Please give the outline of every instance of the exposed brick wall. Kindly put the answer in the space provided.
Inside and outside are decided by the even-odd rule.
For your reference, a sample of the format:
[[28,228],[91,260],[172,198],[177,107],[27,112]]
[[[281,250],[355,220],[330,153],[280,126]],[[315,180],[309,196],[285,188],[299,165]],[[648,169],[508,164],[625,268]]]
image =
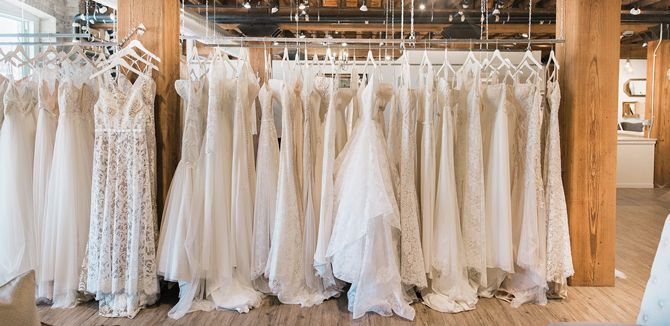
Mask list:
[[72,22],[75,15],[79,13],[80,0],[24,0],[26,4],[31,6],[55,17],[56,19],[56,28],[58,33],[68,33],[72,31]]

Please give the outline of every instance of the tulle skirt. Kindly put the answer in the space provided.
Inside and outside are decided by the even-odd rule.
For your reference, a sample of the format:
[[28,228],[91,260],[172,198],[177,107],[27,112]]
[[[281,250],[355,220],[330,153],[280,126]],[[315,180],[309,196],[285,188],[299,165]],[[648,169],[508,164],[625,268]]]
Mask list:
[[[54,149],[58,117],[45,110],[39,110],[38,114],[35,141],[33,175],[33,200],[35,224],[34,223],[36,240],[35,246],[36,250],[36,257],[40,258],[42,245],[43,228],[45,221],[45,206]],[[39,281],[39,270],[36,277]]]
[[3,284],[11,279],[36,267],[36,256],[32,192],[33,163],[36,126],[34,115],[18,115],[5,117],[0,135],[0,226],[0,278],[0,284]]
[[93,133],[91,121],[85,118],[62,116],[59,122],[54,149],[54,153],[45,205],[45,216],[41,254],[41,262],[38,275],[38,297],[53,300],[53,307],[68,308],[76,305],[80,271],[84,257],[88,238],[90,213],[93,148]]

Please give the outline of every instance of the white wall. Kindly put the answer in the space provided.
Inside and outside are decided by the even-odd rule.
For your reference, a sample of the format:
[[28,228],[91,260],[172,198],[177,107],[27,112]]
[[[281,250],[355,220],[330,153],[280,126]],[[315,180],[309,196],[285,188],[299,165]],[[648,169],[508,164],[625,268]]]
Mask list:
[[644,120],[645,108],[645,97],[628,97],[623,90],[623,87],[626,81],[630,79],[638,79],[640,78],[645,79],[647,75],[647,59],[631,59],[632,72],[628,72],[625,68],[626,59],[621,59],[619,65],[619,75],[618,92],[619,96],[618,105],[618,121],[631,121],[640,122],[635,120],[627,119],[622,119],[622,102],[639,102],[639,103],[635,111],[640,113],[640,118]]

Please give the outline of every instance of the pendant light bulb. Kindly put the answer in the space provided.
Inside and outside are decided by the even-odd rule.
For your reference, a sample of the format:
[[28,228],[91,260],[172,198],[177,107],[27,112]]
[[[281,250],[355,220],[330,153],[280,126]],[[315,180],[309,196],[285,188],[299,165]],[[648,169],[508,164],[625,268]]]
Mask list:
[[625,65],[625,69],[628,73],[632,73],[633,71],[633,69],[630,59],[627,59]]
[[639,6],[636,6],[630,9],[630,13],[631,15],[635,15],[636,16],[641,14],[641,8],[640,10]]
[[642,45],[643,48],[646,48],[648,45],[647,41],[646,43],[645,41]]
[[461,22],[465,22],[466,19],[464,15],[461,15],[461,20],[460,18]]
[[425,10],[426,8],[425,4],[423,3],[422,2],[419,6],[420,11],[421,10]]
[[366,12],[368,11],[368,9],[366,5],[364,1],[363,3],[359,9],[361,10],[359,11]]
[[452,22],[453,20],[453,15],[449,15],[449,19],[448,17],[449,22]]
[[251,5],[249,1],[245,1],[247,2],[244,2],[243,7],[247,9],[250,9],[251,7]]
[[271,12],[273,14],[277,13],[279,10],[278,5],[277,7],[276,5],[272,7]]

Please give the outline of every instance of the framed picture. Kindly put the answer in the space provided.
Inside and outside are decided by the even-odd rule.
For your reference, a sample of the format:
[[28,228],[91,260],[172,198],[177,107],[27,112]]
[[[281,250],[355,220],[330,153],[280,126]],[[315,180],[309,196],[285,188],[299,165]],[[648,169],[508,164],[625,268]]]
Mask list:
[[641,103],[639,102],[622,102],[622,118],[640,118],[640,114],[639,114],[637,106]]

